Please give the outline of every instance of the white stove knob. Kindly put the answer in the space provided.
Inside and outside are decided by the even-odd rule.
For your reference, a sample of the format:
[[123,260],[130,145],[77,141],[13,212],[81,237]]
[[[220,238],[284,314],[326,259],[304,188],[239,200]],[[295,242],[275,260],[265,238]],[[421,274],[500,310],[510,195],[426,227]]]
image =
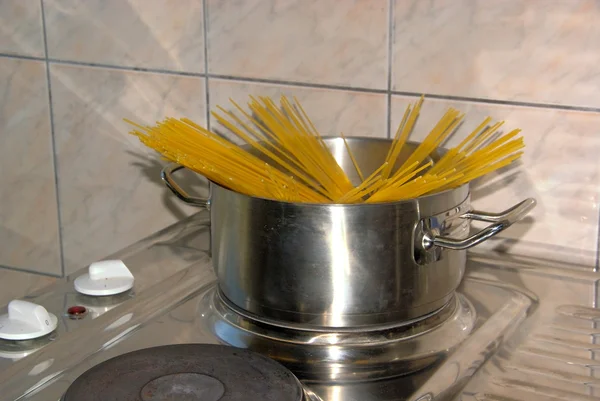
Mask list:
[[49,313],[44,307],[30,302],[19,300],[12,300],[8,306],[8,314],[0,316],[0,338],[8,340],[27,340],[41,337],[50,333],[56,329],[58,321],[57,317],[53,314]]
[[93,296],[105,296],[118,294],[126,291],[132,288],[134,283],[134,278],[132,274],[126,266],[121,260],[108,260],[91,264],[87,273],[80,276],[75,279],[74,284],[76,291],[83,294]]

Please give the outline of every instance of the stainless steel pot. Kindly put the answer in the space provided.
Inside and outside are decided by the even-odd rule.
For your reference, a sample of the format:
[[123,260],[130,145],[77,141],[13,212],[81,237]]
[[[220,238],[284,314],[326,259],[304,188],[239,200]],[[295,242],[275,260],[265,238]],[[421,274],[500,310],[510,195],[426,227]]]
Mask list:
[[[165,167],[161,176],[170,189],[185,202],[209,209],[211,218],[211,253],[221,295],[241,312],[275,324],[320,328],[342,328],[394,324],[434,313],[450,301],[464,274],[467,249],[497,234],[527,214],[535,205],[535,200],[528,199],[501,213],[488,213],[471,210],[469,184],[455,189],[410,200],[375,204],[297,204],[258,198],[238,193],[211,182],[209,199],[191,198],[173,179],[172,174],[183,167],[175,164]],[[365,175],[381,165],[391,144],[390,139],[352,138],[347,141]],[[338,162],[354,181],[358,178],[341,138],[327,138],[326,142]],[[490,222],[489,226],[473,235],[469,234],[471,220]],[[418,144],[408,143],[399,164]],[[432,160],[439,160],[439,154],[434,154]]]

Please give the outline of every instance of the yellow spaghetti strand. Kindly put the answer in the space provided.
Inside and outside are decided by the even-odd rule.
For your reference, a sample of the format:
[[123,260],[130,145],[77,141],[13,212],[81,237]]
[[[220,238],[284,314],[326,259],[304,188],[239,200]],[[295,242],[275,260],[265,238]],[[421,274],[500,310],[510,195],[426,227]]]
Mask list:
[[360,168],[351,150],[343,133],[341,133],[341,136],[345,145],[348,154],[359,177],[362,183],[364,181],[364,177]]

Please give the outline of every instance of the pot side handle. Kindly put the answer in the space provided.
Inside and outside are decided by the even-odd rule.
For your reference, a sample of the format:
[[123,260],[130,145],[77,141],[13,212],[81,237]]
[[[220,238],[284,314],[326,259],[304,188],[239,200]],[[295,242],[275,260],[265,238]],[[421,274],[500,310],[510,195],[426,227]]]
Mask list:
[[172,177],[173,173],[186,167],[175,163],[174,163],[172,163],[164,167],[161,172],[161,178],[169,189],[181,200],[188,204],[204,208],[209,208],[209,201],[208,199],[193,197],[189,195],[186,191],[182,189]]
[[481,230],[468,238],[460,240],[441,236],[436,236],[431,233],[424,234],[422,241],[422,245],[425,250],[430,249],[435,246],[455,250],[463,250],[474,246],[496,235],[524,217],[536,206],[536,199],[529,198],[501,213],[489,213],[478,211],[473,211],[463,214],[460,218],[492,223],[492,224]]

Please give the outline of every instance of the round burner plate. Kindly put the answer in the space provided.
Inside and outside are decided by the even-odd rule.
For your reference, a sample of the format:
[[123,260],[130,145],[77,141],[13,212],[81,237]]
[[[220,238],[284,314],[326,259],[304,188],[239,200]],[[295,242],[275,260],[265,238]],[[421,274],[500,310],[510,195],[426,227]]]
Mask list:
[[476,312],[470,301],[458,292],[449,303],[437,312],[422,319],[390,325],[340,329],[335,331],[303,329],[297,325],[287,326],[281,322],[266,321],[235,309],[214,287],[202,295],[201,308],[206,327],[223,343],[268,355],[292,371],[302,381],[338,383],[383,379],[411,374],[443,361],[451,351],[469,335],[476,321]]
[[239,400],[290,401],[304,401],[302,386],[293,374],[277,362],[254,352],[221,345],[199,344],[183,344],[149,348],[121,355],[106,361],[87,371],[74,381],[63,398],[64,401],[100,401],[119,400],[142,401],[199,401],[235,401]]

